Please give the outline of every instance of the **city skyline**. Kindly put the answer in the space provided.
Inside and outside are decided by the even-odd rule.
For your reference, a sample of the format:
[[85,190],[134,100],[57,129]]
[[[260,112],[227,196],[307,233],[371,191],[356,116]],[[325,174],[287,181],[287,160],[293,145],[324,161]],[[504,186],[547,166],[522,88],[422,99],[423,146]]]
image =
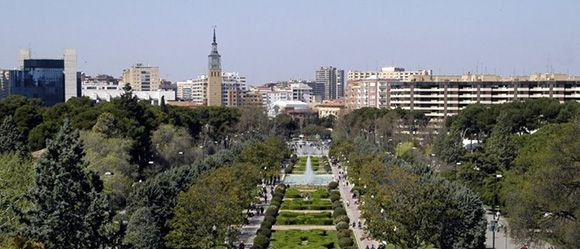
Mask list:
[[185,80],[207,73],[206,55],[211,49],[211,34],[213,26],[217,26],[217,34],[224,71],[246,74],[250,85],[288,79],[315,79],[315,70],[322,66],[332,66],[346,70],[376,70],[383,66],[400,66],[411,70],[432,69],[434,74],[487,73],[505,75],[524,75],[543,72],[580,74],[580,55],[579,30],[572,28],[580,24],[574,12],[580,4],[572,1],[560,1],[556,3],[543,3],[539,1],[527,1],[525,12],[518,1],[497,1],[482,3],[465,3],[458,1],[423,3],[416,1],[405,3],[370,1],[362,3],[320,1],[312,2],[273,3],[261,1],[234,2],[218,8],[219,3],[198,3],[141,1],[138,6],[132,3],[108,1],[96,3],[85,3],[25,1],[5,3],[7,9],[28,9],[25,19],[16,11],[8,12],[0,18],[6,25],[6,33],[13,34],[0,45],[0,68],[17,68],[18,49],[30,47],[34,58],[55,58],[65,48],[75,48],[78,55],[78,69],[91,75],[108,74],[119,77],[124,69],[138,63],[159,66],[161,77],[172,81]]

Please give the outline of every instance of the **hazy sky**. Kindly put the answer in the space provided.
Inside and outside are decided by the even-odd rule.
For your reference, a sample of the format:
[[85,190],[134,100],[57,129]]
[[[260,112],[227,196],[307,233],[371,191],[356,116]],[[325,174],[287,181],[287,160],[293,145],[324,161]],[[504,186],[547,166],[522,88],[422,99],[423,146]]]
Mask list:
[[212,26],[216,25],[223,70],[237,72],[247,76],[249,83],[254,84],[287,79],[313,79],[316,67],[332,65],[347,70],[373,70],[383,66],[395,65],[409,69],[433,69],[435,74],[457,74],[476,71],[509,75],[551,71],[580,75],[580,0],[488,0],[482,1],[456,0],[395,1],[385,0],[370,1],[364,0],[340,1],[336,0],[238,1],[118,0],[80,1],[68,0],[35,1],[21,0],[1,0],[0,68],[13,68],[17,66],[18,48],[31,46],[34,58],[60,58],[64,48],[77,48],[79,70],[93,75],[102,73],[120,76],[123,69],[139,62],[160,66],[161,76],[170,80],[184,80],[206,73]]

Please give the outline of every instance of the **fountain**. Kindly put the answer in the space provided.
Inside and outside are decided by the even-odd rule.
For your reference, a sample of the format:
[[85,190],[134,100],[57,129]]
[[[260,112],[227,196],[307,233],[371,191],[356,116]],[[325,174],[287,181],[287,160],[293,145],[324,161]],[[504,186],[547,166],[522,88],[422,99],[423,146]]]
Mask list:
[[314,172],[312,169],[311,161],[311,157],[309,156],[308,156],[306,164],[306,168],[304,174],[304,183],[307,184],[312,184],[314,179]]
[[295,185],[325,185],[332,181],[332,174],[323,174],[319,175],[314,172],[312,168],[311,156],[309,155],[306,162],[306,165],[304,174],[292,174],[286,175],[283,182],[286,184]]

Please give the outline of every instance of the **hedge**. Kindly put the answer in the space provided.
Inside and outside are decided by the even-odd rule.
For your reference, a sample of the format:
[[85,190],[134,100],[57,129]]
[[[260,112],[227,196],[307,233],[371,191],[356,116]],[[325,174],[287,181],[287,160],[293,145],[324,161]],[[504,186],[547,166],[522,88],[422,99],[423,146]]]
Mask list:
[[354,244],[354,240],[353,242],[352,238],[348,237],[343,237],[339,239],[339,243],[338,241],[340,247],[343,248],[351,246]]
[[334,181],[330,182],[328,185],[328,189],[331,190],[337,189],[338,185],[338,182]]

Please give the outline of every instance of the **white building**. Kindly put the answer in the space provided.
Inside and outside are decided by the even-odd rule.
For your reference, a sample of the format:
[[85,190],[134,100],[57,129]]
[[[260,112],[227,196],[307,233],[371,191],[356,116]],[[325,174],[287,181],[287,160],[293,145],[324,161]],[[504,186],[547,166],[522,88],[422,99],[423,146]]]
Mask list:
[[349,71],[347,76],[348,80],[360,80],[365,79],[371,77],[376,77],[380,79],[390,79],[407,80],[411,77],[417,75],[432,75],[432,70],[427,70],[407,71],[403,68],[393,67],[382,67],[380,71]]
[[[149,100],[150,103],[154,105],[159,105],[161,102],[161,98],[163,97],[165,101],[175,101],[175,91],[169,90],[158,90],[156,91],[132,91],[133,95],[142,100]],[[121,89],[82,89],[82,96],[86,96],[98,102],[103,101],[109,101],[114,98],[119,97],[125,92]]]
[[[239,106],[241,105],[243,93],[247,91],[246,80],[246,76],[240,76],[239,73],[222,72],[222,104],[228,106]],[[189,80],[181,82],[177,82],[177,100],[191,101],[199,105],[207,105],[207,89],[208,79],[207,75],[200,75],[199,77]]]

